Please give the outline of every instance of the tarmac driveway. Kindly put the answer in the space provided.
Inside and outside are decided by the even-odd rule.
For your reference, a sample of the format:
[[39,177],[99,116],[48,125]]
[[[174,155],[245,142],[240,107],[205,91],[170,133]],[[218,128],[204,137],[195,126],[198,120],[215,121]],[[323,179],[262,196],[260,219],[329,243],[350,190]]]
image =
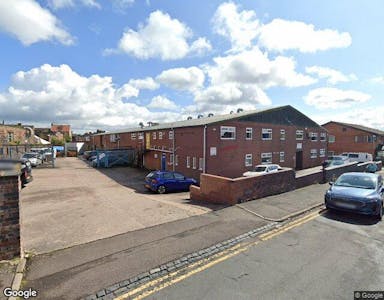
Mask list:
[[76,245],[168,222],[206,213],[217,207],[209,207],[192,203],[189,199],[189,192],[164,194],[160,195],[149,192],[143,187],[143,178],[147,172],[132,168],[94,169],[78,158],[58,158],[55,168],[33,169],[34,180],[21,191],[21,226],[22,246],[24,251],[36,254],[43,253]]

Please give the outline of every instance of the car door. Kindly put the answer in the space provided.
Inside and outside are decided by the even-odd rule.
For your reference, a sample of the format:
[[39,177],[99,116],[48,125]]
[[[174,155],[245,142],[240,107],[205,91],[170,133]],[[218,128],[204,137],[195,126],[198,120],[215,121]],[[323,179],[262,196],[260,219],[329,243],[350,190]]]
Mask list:
[[188,190],[190,183],[184,175],[175,172],[174,175],[178,188],[178,190]]
[[163,173],[163,181],[165,186],[168,191],[175,190],[177,190],[177,186],[176,181],[172,172],[167,172]]

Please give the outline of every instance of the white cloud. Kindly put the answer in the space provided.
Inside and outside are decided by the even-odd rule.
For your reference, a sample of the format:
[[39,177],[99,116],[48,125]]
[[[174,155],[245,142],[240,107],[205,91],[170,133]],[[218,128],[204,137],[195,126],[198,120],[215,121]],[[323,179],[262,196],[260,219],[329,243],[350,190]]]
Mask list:
[[232,51],[239,51],[248,48],[252,46],[252,42],[257,36],[259,28],[259,22],[254,11],[250,11],[244,10],[239,13],[239,7],[235,4],[231,2],[224,2],[217,9],[212,20],[214,32],[229,39],[232,44]]
[[123,12],[128,8],[134,4],[135,0],[112,0],[112,4],[114,9],[119,12]]
[[110,54],[122,52],[136,57],[140,59],[159,58],[163,60],[174,60],[183,58],[189,54],[196,54],[200,55],[211,48],[209,42],[204,38],[200,38],[196,40],[190,45],[188,42],[193,36],[191,29],[177,19],[173,19],[167,14],[157,10],[151,13],[145,24],[140,24],[137,31],[130,29],[126,30],[123,35],[118,44],[118,49],[105,49],[104,54]]
[[58,41],[65,45],[71,45],[74,41],[70,34],[62,27],[58,19],[48,10],[41,7],[38,2],[31,0],[19,0],[17,1],[0,1],[0,30],[8,33],[14,36],[25,45],[29,45],[41,41]]
[[370,81],[374,83],[383,84],[384,84],[384,76],[376,76],[378,77],[371,78]]
[[152,108],[166,110],[178,110],[179,108],[174,102],[163,96],[158,95],[158,96],[153,97],[149,105],[148,104],[148,108]]
[[311,53],[322,50],[327,50],[333,48],[344,48],[350,46],[352,41],[350,34],[346,32],[341,33],[336,30],[329,29],[317,30],[315,29],[314,25],[296,21],[289,21],[281,19],[275,19],[271,22],[262,26],[260,33],[259,40],[260,45],[270,50],[283,51],[293,49],[306,53]]
[[295,71],[296,63],[294,59],[290,57],[279,56],[272,60],[268,58],[267,54],[262,53],[256,46],[251,50],[242,52],[237,54],[214,58],[215,65],[206,66],[206,70],[210,77],[213,85],[216,85],[228,82],[234,82],[246,84],[255,84],[263,89],[275,86],[279,86],[294,87],[310,85],[317,81],[313,78],[306,75],[300,74]]
[[204,74],[202,70],[196,67],[191,67],[189,68],[176,68],[163,71],[160,75],[157,76],[157,81],[174,89],[181,90],[193,90],[202,87],[204,83],[205,78]]
[[138,122],[173,120],[179,119],[179,114],[170,112],[151,112],[148,108],[129,102],[130,98],[139,96],[139,89],[128,83],[118,87],[114,84],[111,77],[102,77],[98,75],[92,75],[88,77],[81,76],[65,64],[57,67],[46,64],[28,71],[20,71],[13,76],[8,90],[0,94],[0,118],[6,120],[17,122],[34,123],[39,119],[39,123],[62,122],[73,124],[74,128],[80,129],[111,128],[137,126]]
[[159,84],[158,83],[154,81],[154,79],[150,77],[147,77],[143,79],[133,79],[129,80],[129,84],[134,87],[138,89],[139,89],[155,90],[159,88]]
[[345,107],[349,107],[355,104],[364,103],[368,101],[372,97],[369,95],[358,91],[350,90],[343,90],[335,88],[318,88],[310,91],[304,98],[305,102],[309,105],[314,106],[321,109],[330,108],[332,109]]
[[306,67],[305,71],[309,74],[314,74],[318,76],[320,78],[327,79],[327,82],[331,84],[336,84],[340,82],[349,82],[357,79],[356,75],[352,74],[346,75],[342,73],[341,72],[327,67],[314,66],[310,67]]
[[94,8],[101,9],[101,7],[99,3],[95,0],[48,0],[48,6],[55,10],[66,8],[70,8],[74,7],[78,5],[82,5],[88,7]]

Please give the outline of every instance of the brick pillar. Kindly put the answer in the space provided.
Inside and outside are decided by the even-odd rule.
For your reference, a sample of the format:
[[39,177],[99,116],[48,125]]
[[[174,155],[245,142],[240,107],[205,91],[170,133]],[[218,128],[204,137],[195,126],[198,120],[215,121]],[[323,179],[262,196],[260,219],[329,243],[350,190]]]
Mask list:
[[19,209],[19,171],[10,170],[8,171],[0,171],[0,260],[9,260],[20,256],[20,232]]

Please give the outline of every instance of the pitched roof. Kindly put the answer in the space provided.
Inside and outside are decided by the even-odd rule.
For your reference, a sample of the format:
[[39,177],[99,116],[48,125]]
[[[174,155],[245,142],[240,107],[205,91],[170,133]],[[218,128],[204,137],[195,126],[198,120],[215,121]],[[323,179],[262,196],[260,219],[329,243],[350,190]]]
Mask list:
[[353,128],[359,130],[371,133],[378,135],[384,135],[384,131],[368,127],[356,124],[346,123],[334,121],[330,121],[322,125],[323,126],[325,126],[330,123],[335,123],[344,126]]
[[246,119],[246,117],[262,115],[268,112],[280,111],[286,109],[294,110],[302,116],[306,117],[307,119],[311,121],[313,126],[320,127],[319,125],[289,105],[274,107],[266,109],[258,110],[244,111],[242,112],[229,114],[212,116],[180,121],[165,123],[160,124],[141,128],[142,127],[131,128],[108,132],[97,134],[94,135],[117,134],[131,132],[139,132],[156,130],[176,128],[202,126],[217,123],[224,121],[234,120],[239,119]]

